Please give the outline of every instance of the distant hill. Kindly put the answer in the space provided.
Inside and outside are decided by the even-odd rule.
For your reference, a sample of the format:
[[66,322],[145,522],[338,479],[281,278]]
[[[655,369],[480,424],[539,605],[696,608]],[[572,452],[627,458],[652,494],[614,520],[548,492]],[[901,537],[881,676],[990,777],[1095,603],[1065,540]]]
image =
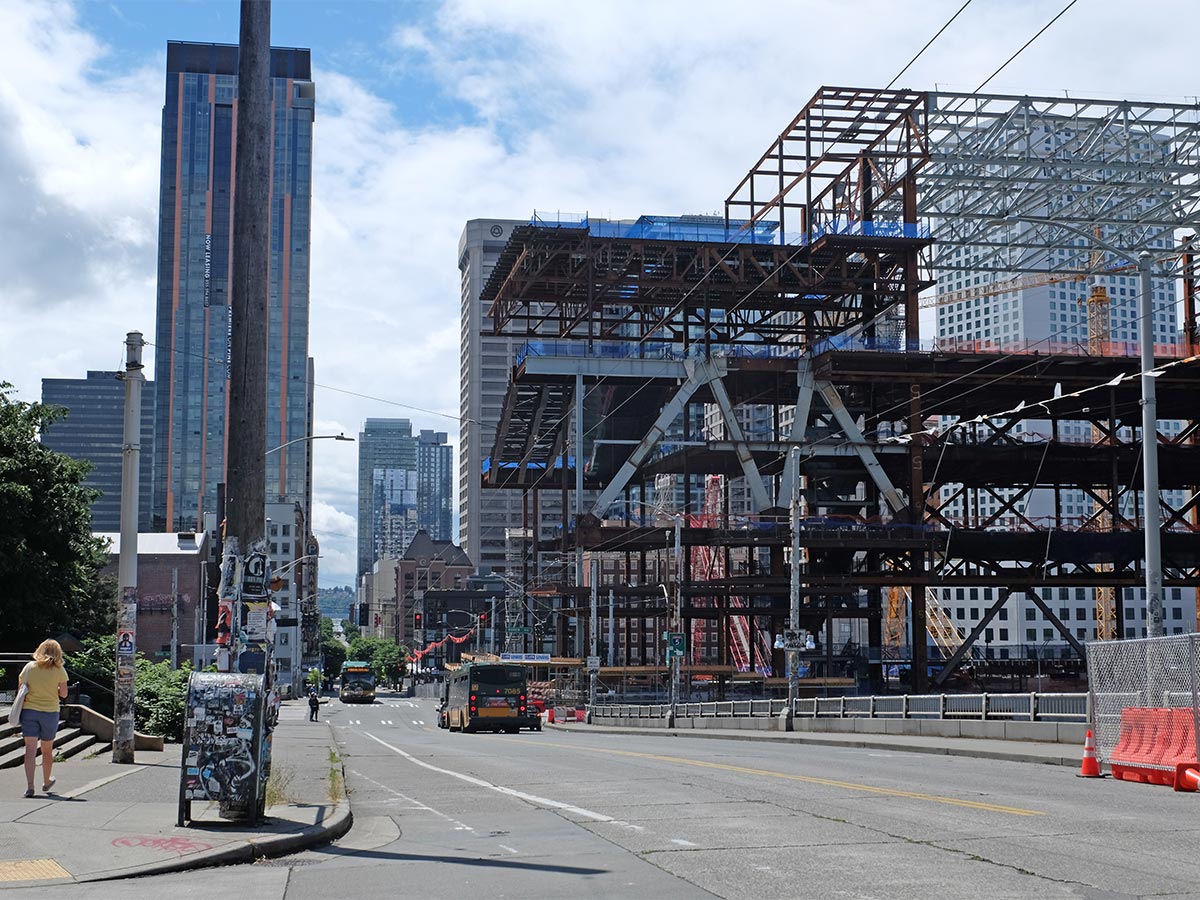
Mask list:
[[318,590],[317,599],[322,616],[337,619],[349,617],[350,606],[354,600],[355,594],[354,590],[348,586],[332,588],[323,588]]

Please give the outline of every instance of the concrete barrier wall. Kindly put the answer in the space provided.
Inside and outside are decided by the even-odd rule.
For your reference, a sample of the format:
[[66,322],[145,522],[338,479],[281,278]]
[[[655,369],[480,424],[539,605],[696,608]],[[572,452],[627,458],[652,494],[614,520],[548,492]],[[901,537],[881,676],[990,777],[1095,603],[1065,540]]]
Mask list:
[[[792,723],[793,731],[811,733],[857,733],[1050,742],[1077,745],[1082,744],[1088,726],[1082,723],[1059,723],[939,719],[797,718]],[[780,717],[724,717],[678,718],[673,727],[710,730],[767,731],[782,730],[784,723]],[[596,716],[591,719],[593,725],[656,728],[666,727],[666,717],[645,718]]]

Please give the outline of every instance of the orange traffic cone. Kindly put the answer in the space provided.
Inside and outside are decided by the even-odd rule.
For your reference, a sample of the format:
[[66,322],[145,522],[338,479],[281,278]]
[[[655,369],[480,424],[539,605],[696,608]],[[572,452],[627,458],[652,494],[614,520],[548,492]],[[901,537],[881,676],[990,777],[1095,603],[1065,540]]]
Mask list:
[[1174,790],[1184,792],[1195,792],[1200,791],[1200,762],[1177,763]]
[[1102,777],[1098,763],[1092,731],[1088,730],[1086,733],[1084,751],[1082,762],[1081,769],[1077,777],[1094,778]]

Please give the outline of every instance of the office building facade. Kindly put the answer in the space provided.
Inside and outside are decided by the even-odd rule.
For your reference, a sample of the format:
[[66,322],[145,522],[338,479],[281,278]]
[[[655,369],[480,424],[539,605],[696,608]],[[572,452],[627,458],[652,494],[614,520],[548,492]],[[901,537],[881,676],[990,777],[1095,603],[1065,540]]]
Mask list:
[[[171,530],[194,529],[217,505],[217,485],[225,481],[231,320],[230,307],[238,46],[172,42],[168,43],[161,154],[155,398],[155,527]],[[272,48],[270,58],[272,113],[267,378],[267,437],[264,452],[311,433],[311,388],[308,349],[312,131],[315,97],[308,50]],[[300,502],[309,520],[311,442],[301,441],[266,457],[266,501]]]
[[[480,294],[514,226],[528,223],[521,220],[478,219],[468,221],[460,238],[458,258],[461,288],[460,341],[460,405],[461,431],[458,469],[459,545],[482,574],[506,571],[507,534],[520,532],[524,524],[521,491],[481,489],[482,464],[490,454],[516,354],[524,340],[493,336],[491,319],[480,302]],[[539,499],[541,537],[547,537],[562,518],[561,493],[543,490]]]
[[[92,505],[92,531],[117,533],[120,529],[120,511],[123,463],[125,384],[119,371],[88,371],[85,379],[42,379],[42,404],[67,408],[67,416],[49,425],[40,436],[44,447],[90,463],[93,467],[84,484],[100,491],[101,495]],[[141,414],[138,531],[149,532],[153,512],[152,505],[155,392],[154,383],[147,381],[143,387]]]

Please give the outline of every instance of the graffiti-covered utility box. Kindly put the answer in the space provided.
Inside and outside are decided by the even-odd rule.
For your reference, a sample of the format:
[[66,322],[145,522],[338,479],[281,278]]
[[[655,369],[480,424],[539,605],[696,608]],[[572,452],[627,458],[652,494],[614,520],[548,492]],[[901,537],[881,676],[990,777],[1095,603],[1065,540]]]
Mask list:
[[183,741],[178,825],[191,821],[191,802],[217,803],[219,817],[259,822],[263,812],[270,756],[265,718],[269,710],[263,675],[230,673],[196,672],[189,677],[186,716]]

